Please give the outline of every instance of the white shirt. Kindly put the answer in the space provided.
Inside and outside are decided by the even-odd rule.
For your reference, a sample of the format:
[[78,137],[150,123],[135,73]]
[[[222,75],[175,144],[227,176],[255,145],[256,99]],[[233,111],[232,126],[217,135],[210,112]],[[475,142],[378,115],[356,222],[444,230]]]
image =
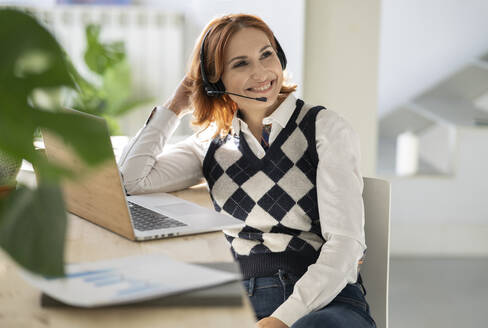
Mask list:
[[[297,282],[291,295],[272,315],[290,326],[301,317],[330,303],[348,283],[355,283],[358,275],[358,262],[362,257],[366,248],[364,236],[364,209],[362,196],[363,182],[360,170],[360,148],[359,137],[347,121],[335,112],[329,109],[318,112],[316,120],[316,146],[319,159],[316,184],[319,213],[323,238],[327,241],[322,247],[316,263],[309,266],[308,270]],[[171,110],[162,107],[158,107],[151,121],[137,133],[124,150],[119,163],[125,187],[129,194],[173,191],[185,188],[201,182],[203,178],[202,165],[209,143],[210,132],[192,136],[174,145],[166,145],[167,141],[178,125],[180,120]],[[296,97],[291,93],[271,115],[263,119],[263,124],[272,124],[269,140],[270,145],[285,126],[295,109]],[[244,121],[235,115],[231,124],[235,133],[242,132],[251,149],[259,159],[266,153]]]

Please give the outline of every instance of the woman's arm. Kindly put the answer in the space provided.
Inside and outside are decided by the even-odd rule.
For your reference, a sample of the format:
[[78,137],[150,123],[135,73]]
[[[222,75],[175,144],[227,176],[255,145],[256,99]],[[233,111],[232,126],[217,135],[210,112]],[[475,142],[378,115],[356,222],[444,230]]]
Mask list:
[[156,107],[151,114],[146,124],[129,143],[126,147],[120,159],[119,164],[125,187],[129,194],[172,191],[185,188],[199,182],[202,178],[201,164],[203,160],[204,153],[203,146],[194,136],[174,145],[166,146],[167,141],[171,136],[178,125],[182,116],[189,112],[190,103],[189,98],[188,83],[185,78],[177,88],[173,96],[169,98],[164,107]]
[[347,284],[356,282],[358,273],[358,262],[362,257],[366,247],[364,237],[364,209],[362,196],[363,186],[362,176],[360,172],[360,147],[358,135],[346,121],[335,112],[328,110],[321,110],[318,115],[316,121],[316,143],[319,160],[317,171],[317,191],[319,212],[323,237],[327,242],[323,245],[316,263],[309,266],[308,270],[296,284],[292,295],[271,315],[278,318],[290,326],[297,320],[307,314],[325,306],[333,300]]
[[167,141],[171,136],[178,125],[180,120],[173,112],[163,107],[157,107],[149,123],[141,129],[125,148],[120,160],[119,165],[126,190],[129,194],[133,194],[157,192],[168,192],[185,188],[200,182],[203,176],[201,166],[203,160],[201,147],[193,136],[174,145],[166,145]]

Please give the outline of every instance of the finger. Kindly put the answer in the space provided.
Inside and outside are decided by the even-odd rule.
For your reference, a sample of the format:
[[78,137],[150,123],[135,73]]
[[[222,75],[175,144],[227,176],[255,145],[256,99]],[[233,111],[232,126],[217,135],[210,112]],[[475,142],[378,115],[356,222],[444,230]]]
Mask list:
[[189,88],[193,85],[193,81],[189,76],[185,76],[182,82],[182,83],[185,87]]

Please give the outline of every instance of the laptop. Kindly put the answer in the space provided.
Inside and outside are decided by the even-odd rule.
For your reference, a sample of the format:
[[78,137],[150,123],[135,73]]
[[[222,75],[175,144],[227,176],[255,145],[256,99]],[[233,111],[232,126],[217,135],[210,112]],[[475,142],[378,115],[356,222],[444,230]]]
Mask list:
[[[94,168],[89,168],[62,139],[48,131],[42,131],[46,153],[50,161],[70,167],[76,174],[76,179],[63,182],[62,188],[67,210],[72,213],[91,222],[129,239],[140,241],[216,231],[244,227],[244,222],[232,217],[198,205],[165,193],[160,193],[126,196],[121,177],[114,154],[102,164]],[[83,115],[85,120],[89,120],[92,126],[99,126],[103,131],[103,140],[98,141],[105,144],[112,149],[108,128],[104,118],[77,111],[72,109],[67,109],[68,112]]]

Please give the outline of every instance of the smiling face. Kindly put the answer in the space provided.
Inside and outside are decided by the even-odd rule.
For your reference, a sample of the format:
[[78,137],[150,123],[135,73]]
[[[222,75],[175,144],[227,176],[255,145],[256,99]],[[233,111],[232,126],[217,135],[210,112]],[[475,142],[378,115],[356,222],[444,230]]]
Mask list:
[[263,117],[272,113],[278,106],[280,102],[278,97],[283,81],[283,71],[278,57],[268,38],[264,32],[255,28],[243,28],[234,34],[230,40],[224,52],[224,67],[221,79],[227,91],[255,98],[260,97],[266,97],[267,101],[265,102],[229,95],[233,101],[237,103],[238,107],[246,114],[253,112]]

